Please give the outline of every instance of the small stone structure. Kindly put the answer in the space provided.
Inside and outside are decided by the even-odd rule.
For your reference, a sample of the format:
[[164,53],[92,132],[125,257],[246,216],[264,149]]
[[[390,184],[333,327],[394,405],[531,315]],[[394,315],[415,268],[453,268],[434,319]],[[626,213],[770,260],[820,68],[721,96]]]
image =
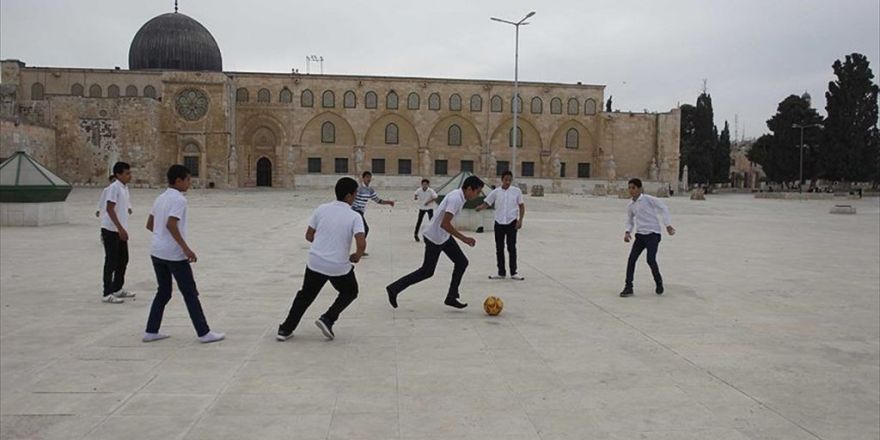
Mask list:
[[537,184],[532,186],[531,191],[531,196],[536,197],[543,197],[544,195],[544,189],[543,185],[539,185]]
[[608,193],[605,185],[603,184],[595,184],[594,187],[592,191],[592,195],[597,196],[606,196]]
[[690,200],[706,200],[705,197],[705,191],[701,188],[697,188],[693,190],[692,189],[690,196]]
[[830,214],[847,214],[849,215],[856,214],[856,208],[851,205],[834,205],[830,210]]
[[66,198],[73,187],[40,164],[23,151],[19,151],[0,165],[0,226],[38,226],[67,223]]

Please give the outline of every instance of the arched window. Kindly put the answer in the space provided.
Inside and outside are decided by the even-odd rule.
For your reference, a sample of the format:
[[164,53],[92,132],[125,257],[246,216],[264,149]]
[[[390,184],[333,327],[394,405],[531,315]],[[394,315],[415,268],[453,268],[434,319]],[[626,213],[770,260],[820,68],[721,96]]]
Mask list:
[[493,112],[502,112],[503,110],[503,100],[500,96],[496,95],[495,95],[491,98],[490,105],[490,111]]
[[310,90],[306,89],[301,94],[301,107],[306,107],[311,108],[314,104],[314,98],[313,94]]
[[561,114],[562,112],[562,103],[561,99],[557,97],[558,98],[553,98],[551,101],[551,114]]
[[377,107],[377,95],[376,93],[372,91],[368,91],[365,95],[365,108],[370,109],[376,109]]
[[138,95],[138,89],[135,85],[130,85],[126,87],[126,97],[137,97]]
[[81,84],[77,83],[76,83],[71,86],[71,95],[76,96],[83,96],[84,92],[84,88]]
[[328,121],[322,124],[321,133],[321,137],[322,143],[327,143],[331,144],[335,143],[335,126],[332,122]]
[[322,93],[322,107],[327,108],[331,108],[335,107],[335,94],[331,90],[327,90]]
[[567,109],[567,113],[570,115],[577,115],[579,112],[580,104],[579,106],[579,101],[575,98],[571,98],[568,100]]
[[149,85],[144,88],[144,92],[143,93],[144,97],[152,98],[156,98],[157,94],[156,90],[153,86]]
[[531,106],[530,110],[532,114],[541,114],[543,110],[543,102],[540,97],[533,97],[531,101]]
[[462,103],[461,97],[457,94],[454,94],[450,96],[449,101],[449,110],[452,111],[461,111]]
[[394,110],[398,109],[398,96],[395,91],[391,91],[387,94],[386,99],[386,109],[394,109]]
[[269,90],[265,88],[263,88],[258,91],[257,100],[258,103],[269,103],[271,98],[271,94]]
[[395,145],[399,143],[399,129],[397,125],[393,123],[386,124],[385,133],[385,143]]
[[34,83],[31,88],[31,100],[44,100],[44,86],[40,83]]
[[440,110],[440,95],[437,93],[433,93],[429,96],[429,100],[428,107],[429,105],[429,110]]
[[200,163],[200,150],[198,145],[194,143],[188,143],[182,150],[183,165],[190,170],[191,176],[196,178],[199,177]]
[[279,94],[279,102],[282,103],[292,103],[292,93],[287,87],[283,88]]
[[352,91],[346,91],[344,95],[343,104],[344,108],[356,108],[356,96],[354,92]]
[[102,97],[102,90],[101,86],[97,84],[94,84],[90,87],[89,92],[89,97],[95,98],[99,98]]
[[[523,132],[521,127],[516,127],[516,143],[518,148],[521,148],[523,145]],[[508,146],[512,148],[513,142],[513,128],[510,129],[509,134]]]
[[579,148],[579,133],[577,129],[572,128],[567,131],[566,135],[565,146],[566,148],[575,149]]
[[[516,105],[516,110],[518,114],[522,114],[523,107],[522,106],[522,101],[521,96],[517,96],[514,100],[514,104]],[[513,104],[511,107],[511,112],[513,112]]]
[[420,97],[417,93],[413,92],[408,95],[407,102],[407,108],[410,110],[418,110],[420,107]]
[[461,129],[458,125],[454,124],[449,127],[448,132],[448,146],[461,146],[462,142],[462,134]]
[[120,94],[120,90],[118,86],[114,84],[113,84],[108,87],[107,91],[108,93],[108,97],[113,98],[118,98]]
[[470,101],[470,110],[473,112],[481,112],[482,110],[482,100],[481,96],[475,94],[471,96]]
[[596,101],[591,98],[586,100],[584,110],[584,114],[587,115],[592,115],[596,114]]

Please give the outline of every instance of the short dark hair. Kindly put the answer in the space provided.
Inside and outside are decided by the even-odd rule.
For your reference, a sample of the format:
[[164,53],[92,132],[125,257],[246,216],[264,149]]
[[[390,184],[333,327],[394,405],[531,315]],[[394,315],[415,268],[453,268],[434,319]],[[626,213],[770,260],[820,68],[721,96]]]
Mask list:
[[364,171],[362,174],[362,178],[369,176],[372,176],[372,173],[369,171]]
[[335,193],[337,201],[343,201],[347,195],[356,193],[360,184],[352,178],[348,177],[341,177],[337,182],[335,186]]
[[111,183],[115,178],[116,180],[116,176],[114,175],[110,175],[108,179]]
[[476,190],[484,188],[484,183],[478,176],[472,175],[465,179],[462,185],[463,190],[468,188]]
[[430,183],[429,179],[425,178],[424,177],[421,181],[421,183]]
[[638,178],[633,178],[628,181],[628,185],[629,184],[635,185],[638,188],[642,188],[642,181]]
[[169,185],[174,185],[178,179],[184,180],[191,175],[191,171],[186,167],[179,164],[174,165],[170,166],[166,174],[167,179]]
[[509,176],[513,177],[513,175],[512,171],[508,170],[506,170],[502,172],[501,176],[502,180],[504,177],[509,175]]
[[128,170],[131,168],[130,164],[129,164],[125,162],[119,161],[114,164],[113,169],[113,173],[114,175],[118,175],[124,173],[124,171]]

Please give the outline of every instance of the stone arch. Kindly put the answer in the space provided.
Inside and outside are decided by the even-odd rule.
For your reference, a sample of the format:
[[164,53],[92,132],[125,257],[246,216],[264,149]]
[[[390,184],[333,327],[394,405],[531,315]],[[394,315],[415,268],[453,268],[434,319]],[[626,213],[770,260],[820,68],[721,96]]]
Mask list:
[[31,91],[31,100],[44,100],[44,93],[45,89],[42,83],[37,82],[32,84]]
[[[470,120],[459,115],[450,115],[437,122],[432,129],[427,139],[427,144],[431,149],[444,148],[480,148],[483,144],[482,138],[478,129]],[[461,129],[461,147],[449,147],[447,141],[449,129],[453,124],[458,125]]]
[[247,103],[249,100],[249,92],[247,88],[241,87],[236,90],[236,102],[241,103]]
[[84,93],[84,89],[82,85],[78,83],[76,83],[71,86],[71,90],[70,94],[74,96],[78,96],[82,97]]
[[[584,123],[573,118],[565,120],[555,128],[550,139],[549,151],[551,157],[559,156],[561,162],[566,164],[566,178],[577,178],[577,167],[579,163],[589,163],[594,177],[601,168],[596,136]],[[570,129],[578,130],[579,145],[577,149],[566,148],[566,137]],[[547,176],[555,176],[555,171],[552,164],[552,160],[548,160],[544,165],[543,173]]]
[[[543,150],[543,142],[541,138],[540,133],[535,126],[530,120],[519,115],[517,119],[517,126],[522,129],[523,135],[523,147],[518,151],[528,150],[532,151],[536,150],[539,151]],[[493,132],[489,142],[493,150],[501,148],[508,148],[508,139],[509,133],[512,128],[512,118],[507,118],[498,125]]]
[[95,98],[99,98],[102,97],[103,92],[101,86],[97,84],[92,84],[94,85],[90,86],[89,93],[89,97]]
[[276,118],[268,114],[257,114],[245,120],[239,133],[243,133],[237,141],[242,144],[251,145],[254,140],[256,135],[260,128],[264,128],[270,130],[276,141],[275,145],[282,145],[288,143],[289,136],[282,123]]
[[578,130],[579,134],[579,147],[576,149],[568,149],[574,151],[579,151],[583,152],[585,147],[595,144],[592,131],[585,125],[581,122],[575,119],[569,119],[558,125],[550,139],[550,150],[555,151],[560,148],[564,150],[566,142],[566,136],[569,129],[574,128]]
[[329,111],[325,111],[315,116],[304,125],[299,137],[299,143],[303,145],[322,145],[321,138],[321,130],[324,122],[331,122],[335,127],[335,145],[356,145],[356,135],[354,130],[347,120],[336,113]]
[[364,136],[363,144],[367,146],[386,146],[385,139],[385,128],[390,123],[394,123],[398,128],[398,143],[396,148],[403,147],[417,147],[421,146],[420,138],[414,125],[409,120],[398,114],[394,113],[385,113],[373,121]]
[[118,98],[120,95],[120,90],[118,86],[114,84],[112,84],[108,87],[107,92],[107,96],[110,98]]
[[125,96],[128,97],[137,97],[138,95],[138,88],[134,85],[128,85],[126,88]]
[[258,90],[257,97],[257,102],[260,103],[270,103],[271,99],[271,92],[266,88],[262,88]]
[[258,147],[274,147],[278,145],[277,136],[271,128],[265,126],[261,126],[254,130],[249,143]]

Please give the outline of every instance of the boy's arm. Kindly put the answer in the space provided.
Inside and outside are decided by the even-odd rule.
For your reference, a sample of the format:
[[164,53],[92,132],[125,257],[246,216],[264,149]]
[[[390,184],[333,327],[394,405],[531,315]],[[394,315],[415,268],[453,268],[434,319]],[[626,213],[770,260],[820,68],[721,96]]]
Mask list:
[[666,229],[669,235],[675,235],[675,230],[671,223],[671,219],[669,210],[666,204],[658,198],[653,198],[649,200],[651,200],[656,212],[658,210],[660,211],[661,215],[663,221],[666,226]]
[[153,232],[154,224],[154,218],[153,214],[150,214],[147,220],[146,227],[149,231]]
[[364,232],[359,232],[354,235],[356,245],[356,249],[355,253],[351,254],[349,259],[351,263],[355,263],[359,262],[365,251],[366,245],[366,241]]
[[316,231],[313,227],[309,226],[307,229],[305,236],[306,240],[310,243],[314,241],[314,239]]
[[129,237],[126,230],[121,224],[115,211],[116,203],[108,200],[106,210],[109,217],[117,229],[121,241],[127,241]]
[[454,237],[458,239],[469,246],[473,247],[475,244],[475,239],[466,236],[462,234],[453,226],[452,221],[454,215],[450,212],[444,212],[444,216],[440,227]]
[[188,260],[193,263],[197,262],[197,256],[188,246],[181,234],[178,225],[179,219],[169,215],[166,226],[170,234],[175,241],[180,246]]
[[627,212],[625,224],[625,230],[624,241],[628,243],[631,239],[631,232],[634,226],[633,217],[634,219],[634,214],[631,203],[627,208]]

